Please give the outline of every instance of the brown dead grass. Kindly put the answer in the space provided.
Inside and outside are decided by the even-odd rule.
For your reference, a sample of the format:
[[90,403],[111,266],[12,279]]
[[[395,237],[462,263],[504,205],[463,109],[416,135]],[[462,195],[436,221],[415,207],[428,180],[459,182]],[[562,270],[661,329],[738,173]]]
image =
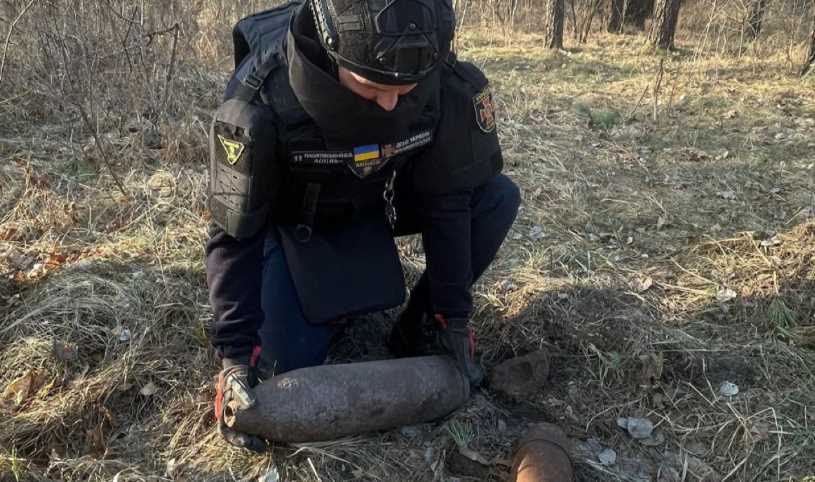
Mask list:
[[[495,265],[475,289],[481,357],[488,367],[514,355],[545,347],[553,353],[554,369],[549,389],[521,403],[503,400],[487,389],[444,422],[323,444],[277,448],[268,455],[253,456],[227,448],[212,426],[210,379],[217,367],[202,329],[210,317],[202,264],[207,221],[204,205],[207,112],[216,104],[226,77],[228,51],[217,37],[239,13],[234,8],[222,16],[204,15],[199,25],[215,29],[207,36],[186,35],[180,60],[201,50],[209,65],[179,61],[167,106],[153,113],[140,108],[160,106],[170,44],[163,36],[145,56],[155,88],[130,92],[118,110],[112,108],[119,84],[102,91],[98,123],[109,158],[128,195],[119,193],[78,111],[46,94],[46,79],[17,66],[10,71],[13,96],[0,98],[0,120],[10,128],[0,134],[0,383],[5,392],[0,410],[0,480],[246,480],[276,468],[285,480],[451,480],[444,461],[460,441],[494,462],[490,480],[502,480],[513,443],[531,420],[560,423],[582,448],[576,455],[580,480],[652,480],[678,473],[685,480],[801,480],[814,474],[815,366],[812,289],[815,236],[813,189],[815,89],[790,75],[802,49],[783,40],[781,23],[767,30],[772,40],[737,57],[712,34],[679,36],[680,53],[656,57],[642,48],[643,37],[595,35],[589,43],[564,52],[542,52],[536,34],[515,35],[510,42],[487,31],[470,31],[459,39],[462,56],[482,65],[493,80],[499,105],[507,171],[523,188],[523,209]],[[355,324],[335,358],[381,357],[385,325],[379,317]],[[635,443],[616,426],[617,416],[647,416],[665,439],[654,448]],[[416,239],[400,243],[409,277],[414,278],[425,262]],[[618,464],[603,468],[585,447],[589,438],[618,452]],[[126,71],[127,62],[118,57],[98,74],[111,77]],[[737,383],[741,393],[732,399],[718,395],[722,381]],[[162,149],[147,148],[144,140],[160,134]],[[664,71],[659,90],[655,89],[661,57]]]

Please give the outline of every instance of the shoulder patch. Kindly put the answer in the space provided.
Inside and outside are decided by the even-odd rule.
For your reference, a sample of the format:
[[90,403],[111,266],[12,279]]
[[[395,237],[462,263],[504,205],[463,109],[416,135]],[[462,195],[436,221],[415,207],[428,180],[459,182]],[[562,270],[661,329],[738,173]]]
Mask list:
[[231,165],[235,165],[240,158],[245,148],[244,144],[234,140],[226,138],[219,134],[218,137],[222,146],[224,149],[228,163]]
[[472,99],[475,112],[475,118],[478,125],[481,130],[486,133],[489,133],[495,130],[496,124],[494,106],[491,93],[489,89],[485,89],[474,96]]

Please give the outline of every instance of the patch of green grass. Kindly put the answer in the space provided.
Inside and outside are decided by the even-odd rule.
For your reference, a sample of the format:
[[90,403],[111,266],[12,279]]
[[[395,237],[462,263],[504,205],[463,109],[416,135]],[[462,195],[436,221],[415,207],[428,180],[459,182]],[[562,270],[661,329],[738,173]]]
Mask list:
[[11,453],[0,455],[0,469],[7,470],[16,482],[23,480],[25,480],[26,470],[24,459],[18,457],[16,450],[13,446],[10,452]]
[[794,311],[788,307],[782,298],[777,297],[772,300],[768,308],[767,316],[769,324],[773,331],[775,337],[784,340],[789,340],[795,337],[792,331],[796,326],[796,315]]
[[614,127],[621,122],[622,118],[619,112],[612,110],[591,109],[590,107],[582,103],[575,103],[575,110],[579,115],[589,118],[590,126],[604,130],[608,130]]
[[475,438],[475,432],[471,423],[467,421],[457,420],[452,420],[447,426],[447,430],[458,447],[463,448],[467,447]]

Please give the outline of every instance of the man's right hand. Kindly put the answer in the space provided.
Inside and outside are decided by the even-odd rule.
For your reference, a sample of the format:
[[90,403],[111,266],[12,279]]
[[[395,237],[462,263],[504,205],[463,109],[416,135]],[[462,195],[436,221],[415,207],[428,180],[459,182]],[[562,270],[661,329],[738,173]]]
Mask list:
[[265,451],[267,447],[265,442],[261,438],[251,435],[238,432],[226,425],[224,421],[224,412],[230,403],[237,402],[237,409],[247,409],[253,407],[257,401],[252,389],[258,383],[257,366],[260,356],[260,347],[256,345],[247,360],[224,358],[222,362],[223,367],[217,378],[215,406],[215,414],[218,425],[218,431],[227,442],[235,446],[257,452]]
[[470,326],[468,318],[446,318],[441,315],[436,315],[435,319],[438,324],[438,330],[439,344],[456,362],[459,368],[469,381],[472,388],[480,387],[484,379],[484,370],[475,358],[475,336],[473,330]]

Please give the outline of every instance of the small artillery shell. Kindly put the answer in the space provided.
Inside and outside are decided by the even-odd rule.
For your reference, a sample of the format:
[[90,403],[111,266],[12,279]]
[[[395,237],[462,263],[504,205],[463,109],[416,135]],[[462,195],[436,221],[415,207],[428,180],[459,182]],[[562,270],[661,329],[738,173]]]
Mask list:
[[254,388],[258,403],[249,410],[227,410],[225,423],[240,432],[261,436],[270,441],[293,443],[323,441],[366,432],[388,429],[430,421],[447,415],[467,401],[469,397],[469,384],[450,357],[432,356],[335,365],[326,365],[295,370],[272,378]]
[[513,461],[511,482],[571,482],[575,479],[573,465],[569,454],[570,444],[564,433],[557,427],[551,424],[541,423],[531,429],[520,444]]

